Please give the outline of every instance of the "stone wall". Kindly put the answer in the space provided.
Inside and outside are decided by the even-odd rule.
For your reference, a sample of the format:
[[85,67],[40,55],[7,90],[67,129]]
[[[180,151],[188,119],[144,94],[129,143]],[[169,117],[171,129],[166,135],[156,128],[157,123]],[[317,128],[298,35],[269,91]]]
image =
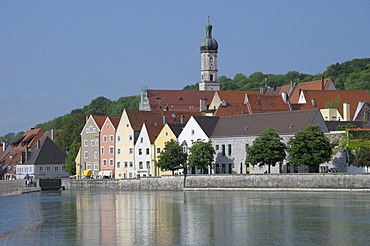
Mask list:
[[338,173],[334,174],[289,174],[235,175],[188,175],[184,181],[184,176],[170,176],[158,178],[149,177],[147,178],[120,180],[72,180],[66,179],[62,180],[62,185],[67,189],[84,189],[88,188],[95,189],[137,190],[175,190],[214,189],[302,189],[300,190],[309,189],[347,189],[345,190],[353,189],[370,190],[370,175],[364,174],[345,174]]
[[0,180],[0,196],[13,195],[17,195],[22,193],[22,188],[25,188],[25,181],[23,180]]

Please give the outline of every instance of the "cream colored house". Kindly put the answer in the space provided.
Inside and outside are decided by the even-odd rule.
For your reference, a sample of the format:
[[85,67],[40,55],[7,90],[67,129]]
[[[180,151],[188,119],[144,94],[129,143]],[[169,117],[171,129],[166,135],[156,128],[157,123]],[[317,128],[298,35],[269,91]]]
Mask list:
[[158,135],[154,142],[155,149],[154,154],[154,166],[153,164],[154,172],[154,176],[159,176],[172,175],[172,171],[168,170],[169,171],[162,171],[155,165],[158,161],[161,152],[164,148],[165,147],[165,143],[173,139],[177,141],[177,138],[181,132],[185,124],[181,124],[167,123],[162,129]]

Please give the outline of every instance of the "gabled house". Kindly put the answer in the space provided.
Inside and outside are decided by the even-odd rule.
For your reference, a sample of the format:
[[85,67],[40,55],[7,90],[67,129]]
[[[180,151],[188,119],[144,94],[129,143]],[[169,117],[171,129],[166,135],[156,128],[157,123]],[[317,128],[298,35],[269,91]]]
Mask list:
[[157,124],[147,123],[143,123],[142,127],[135,144],[134,151],[134,159],[136,170],[136,175],[142,177],[151,176],[155,176],[154,157],[155,152],[154,143],[155,140],[162,128],[162,127]]
[[154,176],[157,176],[172,175],[172,171],[169,170],[165,171],[161,171],[156,165],[159,159],[159,157],[165,146],[166,142],[170,141],[172,139],[176,141],[178,141],[178,137],[182,131],[183,127],[184,128],[185,124],[173,123],[167,123],[161,130],[154,142],[155,149],[154,156]]
[[253,92],[255,91],[250,92],[244,91],[216,91],[210,103],[208,110],[216,110],[220,107],[225,107],[229,105],[229,104],[234,105],[240,104],[244,104],[245,100],[245,97],[246,93],[253,94],[258,94],[258,92]]
[[170,111],[193,112],[203,112],[207,110],[215,92],[216,91],[208,91],[186,90],[149,90],[145,87],[141,92],[141,99],[139,109],[145,111]]
[[[325,120],[339,120],[350,121],[354,119],[354,116],[359,103],[362,102],[370,101],[370,95],[367,90],[332,90],[328,91],[312,90],[302,90],[300,93],[298,102],[302,110],[311,109],[321,109]],[[330,109],[328,110],[322,110],[324,109]]]
[[320,91],[327,90],[336,90],[335,86],[332,80],[328,78],[326,79],[322,78],[322,79],[314,81],[307,82],[295,83],[292,82],[288,85],[282,86],[280,90],[280,94],[286,93],[288,97],[291,104],[297,104],[299,99],[300,91],[305,90],[322,90]]
[[[220,117],[200,116],[192,116],[186,124],[183,129],[178,138],[179,144],[183,147],[184,151],[189,154],[189,149],[192,145],[194,141],[200,140],[209,141],[212,133]],[[192,169],[190,173],[199,173],[199,170]],[[186,172],[189,173],[189,170]]]
[[106,177],[113,178],[115,170],[115,156],[116,150],[115,146],[116,138],[116,130],[118,126],[121,116],[107,116],[102,126],[100,133],[100,170],[98,176],[101,178]]
[[90,115],[85,124],[81,132],[81,154],[80,152],[81,159],[79,163],[81,165],[76,166],[76,170],[79,169],[79,173],[84,177],[96,177],[99,173],[100,169],[99,165],[100,161],[100,132],[105,121],[108,116],[98,115]]
[[[215,163],[213,169],[213,173],[232,173],[236,174],[255,173],[263,173],[267,171],[267,166],[250,166],[245,162],[246,158],[246,148],[252,145],[255,138],[268,128],[274,128],[281,137],[283,142],[287,142],[297,131],[301,131],[310,125],[320,125],[324,132],[328,132],[325,122],[319,110],[307,110],[303,111],[293,111],[266,113],[255,114],[251,115],[227,117],[220,117],[214,129],[210,138],[215,149]],[[271,168],[271,173],[287,172],[287,165],[281,166],[277,165]]]
[[22,179],[26,177],[41,179],[46,178],[59,178],[68,177],[68,173],[65,171],[64,164],[67,157],[67,154],[58,147],[50,138],[46,136],[38,141],[36,147],[32,149],[27,160],[22,164],[16,167],[17,179]]

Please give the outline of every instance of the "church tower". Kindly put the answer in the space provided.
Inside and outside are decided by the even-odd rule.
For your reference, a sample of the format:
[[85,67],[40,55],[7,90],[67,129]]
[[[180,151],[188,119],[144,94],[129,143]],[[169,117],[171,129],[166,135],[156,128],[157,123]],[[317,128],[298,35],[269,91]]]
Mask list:
[[208,16],[208,22],[206,25],[206,37],[202,41],[200,46],[201,62],[201,79],[199,83],[199,90],[203,91],[207,91],[212,90],[210,91],[220,90],[220,85],[219,87],[217,72],[218,74],[217,63],[218,43],[212,36],[212,25],[211,25]]

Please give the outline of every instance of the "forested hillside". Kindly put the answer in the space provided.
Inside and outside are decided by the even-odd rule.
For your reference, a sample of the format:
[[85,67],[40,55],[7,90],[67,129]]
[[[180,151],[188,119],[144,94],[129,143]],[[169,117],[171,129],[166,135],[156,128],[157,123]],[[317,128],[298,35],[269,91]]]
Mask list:
[[[299,82],[317,80],[323,77],[332,79],[337,89],[348,90],[359,90],[363,89],[370,90],[370,58],[364,58],[360,59],[355,59],[342,63],[331,64],[324,72],[313,75],[300,73],[295,71],[291,71],[285,74],[264,74],[260,72],[256,72],[248,76],[240,73],[235,75],[234,78],[228,78],[224,76],[219,77],[220,86],[221,90],[231,90],[248,91],[259,90],[261,86],[267,85],[271,87],[284,85],[290,83],[290,81]],[[85,123],[86,117],[92,114],[111,115],[121,115],[124,108],[133,109],[138,109],[140,98],[139,96],[134,96],[122,97],[115,101],[106,98],[102,96],[91,101],[91,103],[79,109],[74,109],[68,114],[34,126],[36,128],[41,128],[44,130],[54,129],[55,135],[55,142],[63,149],[69,149],[69,153],[67,162],[67,166],[70,172],[74,174],[74,159],[77,153],[80,143],[80,133]],[[12,141],[24,132],[19,133],[10,133],[0,137],[0,141]],[[190,85],[184,87],[185,90],[198,90],[198,84]]]

